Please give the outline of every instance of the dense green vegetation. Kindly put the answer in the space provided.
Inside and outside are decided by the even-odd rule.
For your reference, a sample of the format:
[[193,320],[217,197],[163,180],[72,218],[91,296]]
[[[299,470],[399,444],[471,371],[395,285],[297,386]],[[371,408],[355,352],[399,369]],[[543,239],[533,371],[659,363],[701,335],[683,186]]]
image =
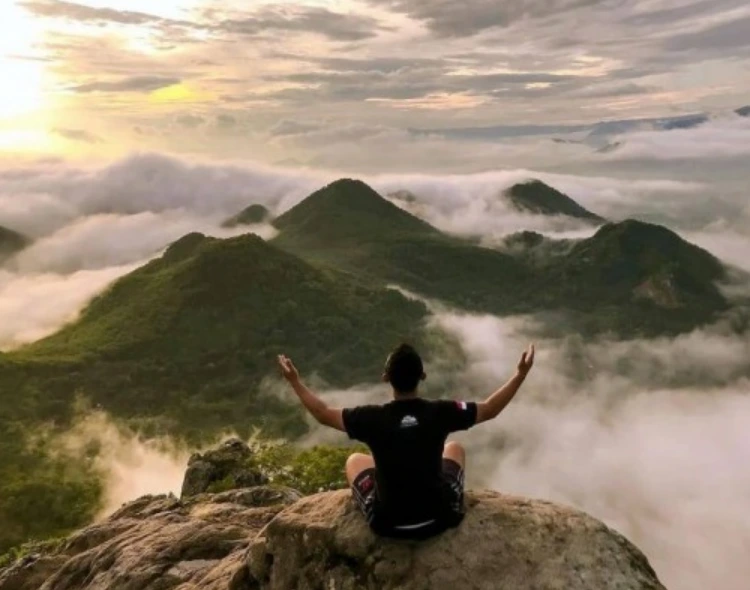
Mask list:
[[551,215],[564,215],[599,224],[604,222],[604,219],[588,210],[563,193],[538,180],[531,180],[524,183],[516,184],[505,193],[505,197],[519,210],[536,214]]
[[672,334],[689,330],[714,319],[730,306],[716,284],[726,278],[726,269],[713,255],[687,242],[665,227],[629,220],[621,223],[604,225],[592,238],[576,243],[562,259],[548,264],[532,286],[533,296],[529,296],[535,307],[545,309],[565,308],[575,313],[579,324],[585,332],[607,329],[619,334]]
[[267,435],[296,438],[308,430],[298,404],[284,388],[281,394],[264,380],[276,375],[275,356],[285,351],[308,376],[314,373],[335,387],[378,380],[386,353],[403,338],[424,344],[422,322],[427,308],[399,294],[340,272],[316,268],[250,235],[222,241],[193,233],[178,241],[161,257],[120,280],[90,304],[78,320],[51,337],[0,357],[0,549],[29,537],[42,538],[81,525],[97,507],[97,480],[83,464],[68,473],[65,459],[52,459],[46,446],[27,452],[29,429],[44,426],[51,434],[65,429],[74,417],[75,400],[80,397],[145,434],[171,434],[196,444],[213,438],[217,432],[231,429],[243,436],[260,427]]
[[[93,515],[89,509],[98,505],[87,488],[76,489],[67,485],[42,487],[51,482],[41,482],[35,487],[18,488],[22,496],[9,496],[7,500],[0,498],[6,504],[22,511],[21,515],[36,525],[32,528],[21,531],[0,528],[0,569],[29,554],[47,553],[59,547],[67,533],[90,522]],[[347,488],[344,468],[347,457],[353,452],[367,450],[363,445],[341,446],[320,445],[310,448],[303,448],[287,442],[274,442],[255,437],[250,444],[253,454],[245,466],[250,470],[263,473],[274,486],[286,486],[307,494]],[[212,494],[238,488],[237,483],[230,476],[213,484],[208,491]],[[49,512],[61,515],[68,513],[68,519],[55,524],[46,517]],[[93,472],[88,479],[96,485],[96,476]],[[82,494],[79,498],[72,494],[79,490]],[[30,536],[39,540],[24,542]]]
[[[91,464],[85,460],[70,461],[67,457],[58,453],[52,444],[51,431],[46,435],[42,429],[35,430],[33,438],[29,436],[29,421],[14,419],[10,414],[14,400],[3,388],[0,398],[3,410],[0,416],[0,554],[30,539],[43,539],[64,534],[89,522],[98,510],[102,490],[100,481]],[[39,408],[42,413],[51,409],[48,405]]]
[[368,245],[374,243],[382,243],[402,237],[412,239],[417,238],[442,238],[438,230],[383,198],[370,187],[361,181],[345,179],[333,183],[317,191],[274,221],[274,225],[282,231],[285,240],[293,240],[298,246],[325,247],[349,247],[355,244]]
[[271,214],[267,208],[259,204],[253,204],[243,210],[239,213],[226,220],[222,225],[222,227],[229,228],[234,228],[240,226],[250,225],[263,223],[270,220]]
[[[364,445],[344,446],[321,445],[310,448],[301,448],[293,444],[273,442],[257,439],[250,444],[253,454],[245,467],[259,472],[266,476],[272,485],[288,486],[305,494],[312,494],[320,492],[347,488],[344,466],[348,457],[352,452],[366,452]],[[208,490],[214,493],[236,488],[236,483],[229,478],[216,483]]]
[[[221,428],[235,428],[241,435],[257,425],[271,434],[298,435],[306,429],[296,406],[260,386],[265,377],[275,374],[275,355],[285,351],[307,372],[315,371],[330,384],[343,387],[378,378],[386,352],[402,339],[420,340],[425,307],[392,290],[376,286],[340,272],[316,268],[250,234],[224,241],[192,233],[175,243],[161,257],[120,280],[88,306],[79,320],[52,336],[9,355],[20,366],[43,365],[45,390],[52,386],[56,397],[68,398],[76,392],[115,416],[152,423],[161,419],[166,432],[178,430],[194,441]],[[27,390],[34,380],[31,374],[22,384]]]

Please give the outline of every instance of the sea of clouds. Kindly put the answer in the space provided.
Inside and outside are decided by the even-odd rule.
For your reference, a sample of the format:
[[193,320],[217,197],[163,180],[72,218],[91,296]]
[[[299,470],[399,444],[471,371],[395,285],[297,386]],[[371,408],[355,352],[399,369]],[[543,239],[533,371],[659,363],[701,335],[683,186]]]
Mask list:
[[[538,318],[475,316],[432,302],[432,327],[458,339],[469,362],[460,375],[441,374],[450,363],[435,359],[427,384],[443,378],[463,384],[456,397],[481,399],[508,378],[528,340],[537,338],[538,355],[535,369],[520,394],[498,420],[458,437],[468,445],[470,484],[559,501],[586,510],[624,533],[644,550],[667,587],[689,590],[717,587],[740,590],[749,578],[750,518],[745,507],[750,493],[750,471],[745,468],[750,451],[750,383],[746,380],[750,340],[720,324],[674,338],[625,341],[539,338]],[[0,268],[0,349],[10,349],[47,335],[75,318],[88,301],[118,277],[160,254],[172,241],[193,230],[224,238],[249,229],[269,238],[275,232],[270,226],[225,230],[220,222],[252,203],[262,203],[278,215],[342,172],[277,169],[247,163],[194,161],[157,154],[137,154],[109,164],[88,165],[60,160],[0,161],[0,225],[31,236],[35,243]],[[512,211],[498,195],[516,182],[539,177],[602,216],[614,220],[635,217],[664,223],[728,262],[750,272],[750,204],[736,183],[737,151],[742,149],[734,131],[721,135],[721,123],[699,130],[674,132],[637,132],[624,147],[572,172],[533,167],[468,174],[360,174],[384,195],[407,189],[418,198],[416,203],[393,199],[445,231],[480,238],[490,245],[514,231],[532,229],[554,237],[585,237],[595,231],[574,221],[536,217]],[[85,418],[68,441],[72,446],[94,438],[104,445],[99,465],[108,478],[107,511],[144,493],[179,492],[188,452],[167,441],[145,441],[112,425],[104,415]],[[387,389],[375,383],[346,391],[323,392],[333,402],[346,405],[387,398]],[[656,175],[653,160],[673,143],[697,143],[677,153],[672,164],[663,155]],[[345,442],[340,434],[315,430],[307,442]],[[729,143],[722,161],[715,143]],[[714,176],[705,171],[712,166],[723,172]]]

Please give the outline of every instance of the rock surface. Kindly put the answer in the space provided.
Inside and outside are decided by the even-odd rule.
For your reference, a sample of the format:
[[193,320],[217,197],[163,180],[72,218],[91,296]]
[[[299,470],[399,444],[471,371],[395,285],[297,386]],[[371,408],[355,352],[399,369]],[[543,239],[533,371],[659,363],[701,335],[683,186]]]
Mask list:
[[550,503],[505,496],[492,492],[476,492],[467,494],[467,517],[459,527],[424,543],[378,539],[368,530],[346,490],[301,498],[294,490],[261,487],[182,499],[165,496],[143,498],[124,507],[106,521],[79,532],[49,554],[29,557],[0,573],[0,590],[495,590],[664,590],[643,554],[620,535],[583,513]]
[[270,590],[355,590],[484,590],[497,589],[520,590],[655,590],[663,588],[644,555],[626,539],[600,522],[580,512],[550,503],[505,496],[492,492],[469,493],[467,499],[467,517],[461,525],[437,538],[423,543],[384,541],[373,536],[363,525],[345,491],[308,497],[290,507],[273,519],[251,547],[248,561],[252,579],[258,588]]
[[260,530],[283,508],[301,498],[296,491],[283,488],[260,487],[247,490],[236,490],[214,495],[203,495],[183,500],[170,496],[148,496],[128,504],[105,521],[91,526],[73,535],[58,548],[48,554],[28,556],[0,573],[0,590],[240,590],[247,586],[237,586],[233,580],[246,578],[245,555],[247,548]]
[[268,480],[261,472],[252,465],[253,452],[246,443],[238,439],[231,439],[216,448],[201,454],[197,453],[190,457],[186,474],[183,483],[181,496],[185,498],[212,491],[220,491],[228,489],[247,488],[268,484]]

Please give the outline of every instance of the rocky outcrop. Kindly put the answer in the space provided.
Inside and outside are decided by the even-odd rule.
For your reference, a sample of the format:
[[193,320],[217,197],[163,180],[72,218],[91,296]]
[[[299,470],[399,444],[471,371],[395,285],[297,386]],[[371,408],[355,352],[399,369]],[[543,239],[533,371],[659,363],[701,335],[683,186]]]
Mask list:
[[487,589],[528,590],[655,590],[663,588],[644,555],[623,537],[600,522],[580,512],[550,503],[511,497],[487,491],[467,494],[467,517],[459,527],[427,542],[397,542],[378,539],[366,529],[345,491],[306,497],[274,518],[251,546],[248,558],[251,583],[245,587],[272,590],[304,589],[309,590],[482,590]]
[[148,496],[128,504],[107,519],[78,532],[62,543],[48,544],[0,572],[0,590],[556,590],[664,590],[644,555],[622,536],[586,514],[550,503],[517,498],[486,491],[467,493],[467,516],[460,526],[425,542],[394,541],[376,537],[369,529],[346,490],[305,497],[293,489],[263,485],[211,494],[201,492],[217,486],[265,480],[252,466],[253,452],[244,442],[234,439],[211,451],[191,458],[180,500],[173,496]]
[[196,453],[190,457],[186,474],[183,483],[181,495],[184,498],[208,492],[224,491],[230,489],[248,488],[268,484],[268,479],[252,464],[253,453],[246,443],[238,439],[232,439],[225,442],[217,448],[210,450],[203,454]]
[[0,590],[433,590],[664,590],[644,555],[625,538],[584,513],[549,503],[506,496],[493,492],[468,493],[466,520],[457,528],[426,542],[390,541],[373,536],[358,513],[347,491],[331,492],[303,498],[293,490],[261,487],[183,499],[164,496],[143,498],[124,507],[106,521],[83,530],[47,555],[31,556],[0,573]]
[[170,496],[148,496],[128,504],[105,521],[91,526],[75,534],[57,548],[45,554],[30,555],[0,573],[0,590],[239,590],[246,587],[235,581],[247,579],[246,552],[257,533],[285,507],[301,498],[296,491],[283,488],[258,487],[250,490],[236,490],[214,495],[202,495],[183,500]]

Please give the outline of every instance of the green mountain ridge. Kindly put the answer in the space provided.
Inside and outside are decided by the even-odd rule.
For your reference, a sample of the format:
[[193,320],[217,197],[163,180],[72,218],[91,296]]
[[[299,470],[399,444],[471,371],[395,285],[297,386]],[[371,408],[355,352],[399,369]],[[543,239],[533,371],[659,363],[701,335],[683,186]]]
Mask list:
[[[633,220],[606,224],[593,237],[576,243],[568,242],[550,245],[547,255],[529,264],[528,256],[490,249],[443,233],[393,205],[361,182],[342,181],[319,191],[277,220],[280,233],[272,242],[302,258],[340,268],[372,280],[400,285],[428,297],[437,298],[465,310],[502,315],[541,312],[562,312],[576,320],[570,325],[592,334],[611,331],[626,337],[683,332],[712,320],[729,306],[716,284],[727,276],[723,265],[709,253],[689,243],[669,229]],[[331,225],[331,219],[351,226]],[[358,229],[372,221],[371,229]],[[384,214],[373,217],[373,210]]]
[[432,237],[439,236],[440,232],[426,222],[406,212],[382,197],[366,184],[357,180],[343,179],[332,183],[310,195],[300,203],[276,219],[273,225],[284,233],[284,242],[324,247],[328,244],[356,241],[361,242],[380,242],[406,235],[410,237],[419,236]]
[[[500,193],[499,197],[509,202],[512,207],[521,212],[547,216],[565,216],[582,220],[597,225],[605,223],[605,219],[588,210],[567,195],[537,179],[530,179],[524,182],[515,184],[506,190]],[[388,193],[387,197],[411,205],[419,202],[419,198],[410,191],[402,189]]]
[[[395,283],[421,293],[470,309],[478,309],[487,303],[486,282],[504,281],[513,276],[526,274],[525,267],[511,256],[486,248],[479,248],[472,242],[444,234],[424,221],[392,204],[364,183],[347,179],[336,182],[318,191],[278,218],[274,224],[281,232],[270,242],[313,263],[343,270],[382,284]],[[456,285],[462,285],[461,293],[457,292]]]
[[587,221],[596,224],[603,224],[606,220],[583,207],[570,197],[539,180],[532,179],[527,182],[514,185],[503,194],[517,210],[534,214],[549,215],[562,215]]
[[[634,220],[628,220],[620,223],[603,225],[594,236],[576,243],[564,258],[549,265],[537,290],[540,295],[537,303],[565,301],[574,302],[574,308],[583,313],[583,326],[597,325],[594,315],[601,314],[603,323],[610,323],[616,332],[627,332],[627,323],[643,324],[643,332],[649,335],[687,331],[713,320],[730,306],[717,285],[727,278],[727,271],[720,261],[708,252],[686,241],[665,227]],[[651,322],[655,332],[648,330],[644,322]],[[556,290],[549,289],[548,285],[556,285]]]
[[[263,411],[280,400],[275,396],[264,398],[257,393],[262,380],[274,370],[275,355],[283,351],[337,387],[378,379],[383,353],[401,339],[417,335],[427,308],[395,292],[331,269],[318,269],[251,234],[225,240],[190,234],[175,242],[162,256],[115,282],[107,291],[92,301],[77,320],[53,335],[13,353],[10,358],[69,363],[78,390],[115,415],[137,418],[140,414],[156,416],[178,407],[189,424],[211,427],[221,425],[247,429],[251,424],[260,425],[267,419]],[[204,416],[203,403],[212,407],[212,417]],[[133,407],[132,398],[149,402]],[[219,411],[214,402],[221,399],[223,410]],[[277,433],[285,430],[271,425]]]

